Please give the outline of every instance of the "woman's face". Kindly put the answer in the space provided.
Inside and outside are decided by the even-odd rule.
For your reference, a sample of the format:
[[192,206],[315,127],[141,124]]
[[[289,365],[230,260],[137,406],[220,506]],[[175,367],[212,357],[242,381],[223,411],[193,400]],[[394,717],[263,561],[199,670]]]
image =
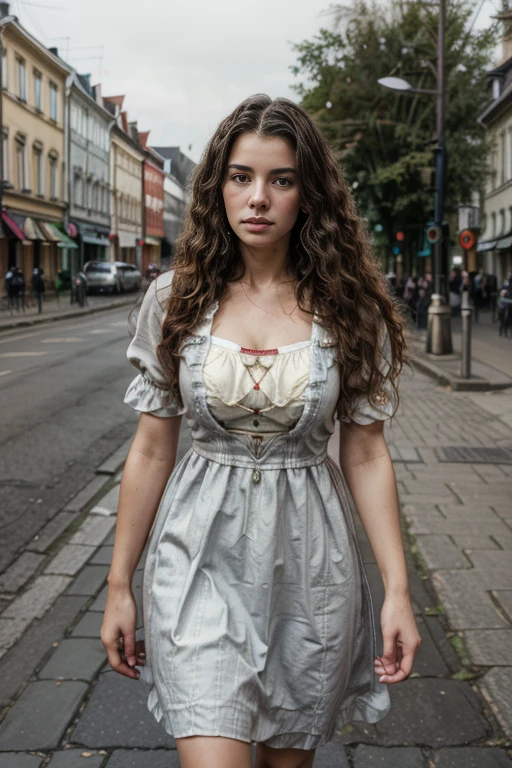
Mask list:
[[[234,232],[244,244],[252,248],[273,245],[287,238],[297,219],[300,208],[300,189],[294,149],[288,141],[279,137],[263,138],[254,133],[244,133],[237,138],[228,157],[227,166],[222,187],[222,191],[228,220]],[[253,223],[246,221],[251,218],[264,219],[267,223]]]

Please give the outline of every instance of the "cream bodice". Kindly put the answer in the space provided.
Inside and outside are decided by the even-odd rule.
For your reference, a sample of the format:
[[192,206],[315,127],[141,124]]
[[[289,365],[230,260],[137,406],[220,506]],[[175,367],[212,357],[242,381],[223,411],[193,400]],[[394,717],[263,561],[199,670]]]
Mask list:
[[206,359],[203,371],[208,406],[212,414],[226,430],[235,432],[266,435],[286,432],[295,426],[301,416],[304,405],[304,394],[309,381],[311,354],[311,341],[306,341],[288,345],[271,350],[248,350],[231,341],[212,335],[210,349]]

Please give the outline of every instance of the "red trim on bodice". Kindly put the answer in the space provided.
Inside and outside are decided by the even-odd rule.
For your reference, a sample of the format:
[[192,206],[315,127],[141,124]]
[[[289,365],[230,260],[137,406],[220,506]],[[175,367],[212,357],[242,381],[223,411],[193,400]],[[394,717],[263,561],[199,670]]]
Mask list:
[[259,356],[274,355],[278,354],[278,348],[272,349],[260,350],[241,347],[240,352],[246,354],[255,355]]

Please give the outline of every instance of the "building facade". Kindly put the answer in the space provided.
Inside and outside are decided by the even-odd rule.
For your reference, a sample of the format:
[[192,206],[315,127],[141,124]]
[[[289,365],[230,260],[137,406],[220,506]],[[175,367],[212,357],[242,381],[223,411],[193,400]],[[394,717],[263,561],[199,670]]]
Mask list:
[[162,268],[169,268],[174,256],[176,240],[182,232],[187,208],[190,199],[189,184],[191,175],[196,164],[180,151],[180,147],[153,147],[152,149],[164,158],[164,208],[163,212],[164,224],[164,238],[162,242],[161,257]]
[[111,261],[119,260],[134,264],[142,269],[143,211],[143,171],[145,154],[138,142],[137,134],[129,123],[126,112],[122,111],[124,96],[105,97],[104,104],[115,119],[111,129],[110,158],[110,184],[111,188],[110,205],[111,227],[109,257]]
[[76,267],[82,267],[85,262],[93,260],[108,260],[110,250],[110,166],[109,162],[110,138],[110,131],[114,121],[111,114],[103,107],[100,86],[91,87],[88,77],[73,72],[68,79],[68,163],[69,173],[67,178],[68,188],[69,209],[67,226],[69,234],[73,236],[79,245],[79,249]]
[[485,273],[496,274],[499,284],[512,274],[512,11],[507,11],[497,16],[504,22],[503,51],[501,61],[495,69],[488,73],[493,99],[491,103],[478,119],[486,127],[492,148],[489,160],[490,172],[484,192],[482,232],[477,246],[478,266],[483,268]]
[[3,236],[0,240],[0,276],[4,276],[9,266],[16,265],[24,271],[25,281],[29,282],[34,267],[41,267],[49,284],[53,283],[58,270],[65,265],[67,250],[77,248],[65,234],[63,225],[66,205],[65,118],[65,99],[66,79],[71,71],[55,54],[44,47],[22,27],[14,16],[4,15],[9,11],[6,3],[0,3],[1,64],[2,74],[2,162],[2,216]]

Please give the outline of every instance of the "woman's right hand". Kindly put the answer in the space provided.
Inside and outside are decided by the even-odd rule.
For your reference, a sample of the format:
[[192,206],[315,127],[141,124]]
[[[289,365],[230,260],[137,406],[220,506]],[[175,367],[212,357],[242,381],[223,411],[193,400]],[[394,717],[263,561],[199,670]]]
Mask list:
[[139,676],[139,672],[133,668],[137,663],[136,652],[135,634],[136,624],[136,606],[132,591],[127,588],[120,588],[109,585],[106,606],[100,636],[107,653],[109,663],[114,671],[136,680]]

